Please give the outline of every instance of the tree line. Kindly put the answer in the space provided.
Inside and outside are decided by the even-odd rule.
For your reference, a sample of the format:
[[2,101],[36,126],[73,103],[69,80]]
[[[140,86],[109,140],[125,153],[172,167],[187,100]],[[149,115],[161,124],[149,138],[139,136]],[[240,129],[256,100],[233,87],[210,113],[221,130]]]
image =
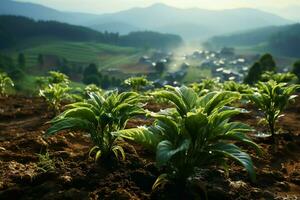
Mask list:
[[300,24],[298,23],[292,25],[282,26],[266,27],[245,32],[241,33],[238,33],[226,36],[218,36],[212,38],[204,44],[207,48],[212,49],[216,49],[224,47],[249,46],[256,46],[264,43],[264,49],[274,54],[284,56],[296,57],[300,57]]
[[[252,85],[256,83],[264,78],[263,75],[266,73],[276,74],[278,72],[278,68],[275,61],[274,60],[273,56],[270,54],[263,54],[260,59],[253,64],[250,68],[247,75],[244,80],[245,83]],[[299,60],[293,64],[291,72],[295,75],[297,76],[299,82],[300,80],[300,60]]]
[[111,44],[123,46],[158,48],[169,48],[180,45],[182,41],[181,37],[176,35],[159,33],[147,31],[141,32],[135,32],[120,36],[119,33],[99,32],[85,27],[72,25],[54,21],[36,21],[29,18],[18,16],[5,16],[0,16],[0,49],[4,49],[13,47],[26,40],[36,38],[51,37],[69,41],[88,41]]
[[275,53],[283,55],[286,55],[294,57],[300,57],[300,24],[295,24],[290,26],[289,26],[284,30],[280,31],[275,34],[272,35],[269,40],[268,43],[269,48]]

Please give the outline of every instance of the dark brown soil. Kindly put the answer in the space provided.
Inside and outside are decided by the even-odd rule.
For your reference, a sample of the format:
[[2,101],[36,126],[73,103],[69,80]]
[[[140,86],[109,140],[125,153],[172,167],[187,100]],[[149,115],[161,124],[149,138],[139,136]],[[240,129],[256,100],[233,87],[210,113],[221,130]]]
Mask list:
[[[124,144],[126,155],[126,161],[106,160],[96,163],[87,156],[92,145],[88,136],[82,133],[66,131],[50,138],[44,138],[43,133],[50,126],[46,123],[53,117],[53,113],[47,111],[47,106],[42,99],[15,96],[0,99],[0,199],[107,199],[199,199],[203,194],[202,186],[206,188],[209,199],[300,199],[300,99],[291,107],[287,109],[286,116],[282,118],[279,124],[282,134],[278,137],[280,145],[277,153],[273,153],[270,139],[254,139],[264,148],[264,153],[261,157],[252,153],[257,175],[257,182],[251,183],[245,171],[240,167],[232,163],[228,174],[218,168],[212,167],[208,169],[202,169],[188,189],[184,190],[170,183],[152,193],[151,188],[156,178],[160,174],[154,163],[154,155],[141,147],[133,144]],[[260,113],[251,108],[252,113],[240,115],[237,119],[246,122],[261,131],[267,130],[257,124],[258,120],[256,116]],[[49,153],[53,168],[49,170],[42,170],[38,154],[45,154]],[[128,122],[128,127],[134,127],[138,125],[149,124],[152,120],[135,119]],[[159,110],[159,106],[150,104],[148,109]]]

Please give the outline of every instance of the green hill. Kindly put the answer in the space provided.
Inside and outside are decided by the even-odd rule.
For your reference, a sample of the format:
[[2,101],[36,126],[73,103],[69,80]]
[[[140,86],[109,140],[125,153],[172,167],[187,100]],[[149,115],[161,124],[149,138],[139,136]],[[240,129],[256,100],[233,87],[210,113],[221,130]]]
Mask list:
[[[105,44],[88,42],[75,42],[65,41],[53,40],[49,43],[45,43],[31,47],[24,48],[22,51],[25,55],[27,67],[34,67],[38,65],[38,57],[40,54],[44,56],[46,69],[47,71],[47,67],[54,67],[56,61],[51,61],[51,58],[57,60],[66,59],[68,62],[84,66],[90,63],[94,63],[98,65],[100,69],[111,68],[117,68],[122,70],[122,67],[126,67],[129,65],[135,65],[138,61],[138,60],[145,52],[144,50],[130,47],[123,47]],[[12,56],[17,63],[17,58],[19,51],[16,49],[7,53]]]
[[88,28],[54,21],[35,21],[29,18],[17,16],[5,16],[0,16],[0,50],[19,47],[20,44],[33,40],[37,41],[37,38],[41,39],[55,38],[60,40],[80,42],[93,42],[133,47],[144,47],[166,49],[177,47],[183,42],[180,36],[169,34],[165,34],[147,31],[130,33],[127,35],[120,36],[118,33],[98,32]]
[[300,57],[300,24],[292,24],[294,25],[268,27],[237,33],[232,34],[230,35],[213,37],[205,43],[205,46],[214,49],[225,47],[234,47],[238,49],[257,52],[265,52],[267,51],[275,55],[290,57]]
[[[88,28],[52,21],[37,21],[25,17],[15,16],[0,16],[0,52],[12,57],[17,64],[19,53],[24,53],[26,60],[26,67],[28,72],[36,72],[35,74],[43,73],[50,69],[55,69],[55,67],[64,67],[64,63],[67,62],[70,64],[69,71],[75,67],[79,72],[89,64],[94,62],[100,69],[111,68],[122,69],[124,66],[124,72],[133,66],[137,67],[138,59],[145,53],[146,49],[167,49],[176,47],[182,43],[182,39],[178,36],[170,34],[163,34],[149,31],[135,32],[120,36],[118,33],[98,32]],[[43,64],[41,64],[38,58],[43,56]]]
[[69,41],[90,41],[106,43],[117,43],[118,34],[110,33],[104,33],[98,32],[88,28],[52,21],[35,21],[31,19],[25,17],[11,16],[0,16],[0,49],[12,48],[17,46],[21,43],[36,38],[43,38],[41,37],[50,38],[48,37]]

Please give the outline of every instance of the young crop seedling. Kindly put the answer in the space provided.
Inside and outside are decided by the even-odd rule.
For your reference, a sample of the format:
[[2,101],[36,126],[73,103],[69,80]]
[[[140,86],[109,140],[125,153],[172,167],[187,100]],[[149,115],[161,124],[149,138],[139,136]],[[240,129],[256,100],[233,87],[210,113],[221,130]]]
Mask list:
[[234,81],[225,81],[223,84],[223,90],[226,91],[238,92],[241,96],[240,102],[243,103],[247,103],[249,102],[248,95],[252,93],[252,90],[250,86],[246,84],[240,83],[238,83]]
[[61,108],[61,103],[64,99],[68,98],[68,92],[70,91],[70,87],[64,84],[50,84],[50,85],[41,90],[40,91],[39,96],[43,97],[49,105],[49,108],[54,110],[56,114],[59,113],[59,112]]
[[87,96],[91,93],[96,93],[103,94],[103,90],[96,85],[94,84],[89,84],[91,85],[87,85],[84,89],[84,95]]
[[219,79],[215,78],[213,79],[205,79],[201,80],[201,83],[193,83],[191,84],[191,88],[199,95],[201,96],[208,93],[208,92],[217,91],[221,89],[222,88],[222,84],[220,83]]
[[286,83],[278,83],[272,80],[267,82],[260,82],[256,85],[257,87],[252,94],[251,93],[248,97],[255,105],[258,108],[263,112],[264,116],[263,120],[268,124],[269,130],[275,146],[275,150],[277,149],[276,128],[276,123],[281,116],[283,116],[282,113],[287,106],[297,95],[293,95],[299,87],[299,85],[289,85]]
[[129,78],[124,81],[125,84],[131,87],[132,91],[138,92],[139,91],[144,87],[149,86],[153,85],[152,84],[152,82],[147,80],[146,77],[142,76],[143,77],[133,77]]
[[49,84],[64,84],[68,85],[70,82],[69,77],[66,75],[62,73],[54,71],[50,71],[49,73],[50,77],[49,75],[48,80]]
[[227,81],[223,83],[223,90],[227,91],[238,92],[242,95],[249,94],[252,92],[251,87],[249,85],[235,82],[236,81]]
[[72,96],[68,93],[72,90],[69,86],[70,81],[68,77],[64,74],[59,72],[51,71],[49,72],[50,76],[43,78],[45,77],[39,77],[41,78],[37,79],[37,83],[39,83],[42,88],[42,89],[39,90],[39,96],[43,97],[49,105],[49,108],[54,110],[56,114],[60,112],[61,106],[61,102],[64,100],[70,99],[71,97]]
[[0,73],[0,97],[3,97],[8,95],[8,92],[10,88],[14,87],[14,84],[11,78],[9,77],[8,76],[6,73]]
[[60,84],[68,85],[70,82],[69,77],[66,75],[62,73],[54,71],[49,71],[49,76],[43,76],[37,77],[35,82],[40,90],[41,89],[48,87],[49,85]]
[[136,92],[129,92],[119,93],[116,91],[112,92],[107,92],[103,94],[97,93],[90,93],[90,99],[84,102],[75,103],[68,105],[68,109],[51,121],[52,126],[47,130],[46,135],[50,136],[62,130],[69,129],[86,131],[85,132],[89,134],[95,146],[90,150],[90,155],[94,154],[96,162],[101,157],[105,158],[110,157],[112,152],[118,159],[125,159],[125,154],[123,149],[119,144],[119,138],[111,133],[117,131],[124,129],[128,120],[133,117],[144,113],[142,107],[139,103],[140,97]]
[[296,75],[292,73],[288,72],[289,73],[278,73],[267,71],[261,75],[261,81],[264,82],[268,82],[269,80],[273,80],[277,82],[278,83],[289,83],[294,84],[292,83],[297,83],[298,79]]
[[153,189],[167,181],[172,181],[185,186],[189,179],[194,177],[196,169],[206,167],[212,164],[218,164],[225,165],[227,159],[231,159],[244,166],[249,174],[251,179],[255,180],[255,174],[252,162],[250,156],[232,142],[235,141],[251,146],[259,151],[259,147],[247,137],[245,133],[253,130],[248,126],[240,122],[234,122],[230,121],[231,117],[243,112],[244,110],[225,106],[240,98],[239,93],[225,91],[215,92],[211,92],[201,97],[199,97],[193,89],[183,86],[179,88],[168,87],[168,90],[153,93],[154,96],[167,99],[176,107],[170,109],[164,110],[158,113],[148,113],[152,117],[156,119],[152,126],[122,130],[115,133],[117,135],[136,142],[156,152],[156,162],[158,167],[165,167],[166,173],[161,175],[153,185]]
[[39,90],[46,87],[49,83],[48,81],[48,77],[42,76],[38,76],[40,77],[36,77],[35,82],[36,86],[37,84],[38,90]]
[[55,160],[51,159],[50,156],[49,152],[48,151],[44,154],[37,154],[38,158],[39,158],[39,162],[37,163],[38,169],[39,169],[44,172],[55,172],[56,168],[55,164]]

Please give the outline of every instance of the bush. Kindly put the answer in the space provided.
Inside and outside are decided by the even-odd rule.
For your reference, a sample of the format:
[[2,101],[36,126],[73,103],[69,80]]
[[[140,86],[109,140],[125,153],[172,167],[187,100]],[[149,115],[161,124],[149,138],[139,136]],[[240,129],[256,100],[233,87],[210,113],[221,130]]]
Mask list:
[[6,73],[0,73],[0,95],[1,97],[6,96],[8,95],[9,91],[10,88],[14,87],[14,84],[11,78],[9,77],[8,76]]

